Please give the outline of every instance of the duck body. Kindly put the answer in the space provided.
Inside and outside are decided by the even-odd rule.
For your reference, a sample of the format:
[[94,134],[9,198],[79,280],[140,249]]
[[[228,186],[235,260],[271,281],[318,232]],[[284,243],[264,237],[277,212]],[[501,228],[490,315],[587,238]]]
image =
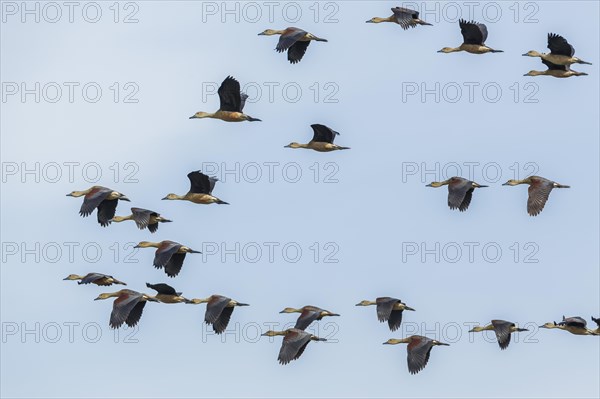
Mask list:
[[114,284],[127,285],[127,284],[116,279],[112,276],[99,273],[92,272],[87,274],[83,276],[72,274],[62,280],[80,280],[77,285],[86,284],[94,284],[100,286],[110,286]]
[[171,193],[161,199],[164,200],[182,200],[191,202],[197,204],[202,204],[206,205],[214,203],[228,205],[228,203],[212,195],[212,192],[218,179],[214,177],[210,177],[204,174],[200,171],[189,172],[187,176],[190,182],[190,190],[184,195],[179,195]]
[[81,191],[74,191],[66,195],[68,196],[75,197],[84,197],[84,200],[79,212],[80,216],[86,217],[93,213],[94,210],[97,209],[97,219],[99,224],[104,227],[108,226],[115,215],[117,204],[119,200],[130,201],[124,194],[106,187],[100,186],[92,186],[91,188]]

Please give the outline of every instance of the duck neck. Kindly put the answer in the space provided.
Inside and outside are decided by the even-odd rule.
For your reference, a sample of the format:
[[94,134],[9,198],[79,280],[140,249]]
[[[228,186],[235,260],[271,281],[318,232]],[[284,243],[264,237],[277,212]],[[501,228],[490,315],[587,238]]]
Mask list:
[[371,22],[374,23],[393,22],[395,22],[395,16],[392,15],[392,16],[386,18],[376,17],[372,18]]
[[121,222],[134,219],[133,218],[133,215],[130,215],[126,216],[117,216],[113,217],[112,221],[115,222]]

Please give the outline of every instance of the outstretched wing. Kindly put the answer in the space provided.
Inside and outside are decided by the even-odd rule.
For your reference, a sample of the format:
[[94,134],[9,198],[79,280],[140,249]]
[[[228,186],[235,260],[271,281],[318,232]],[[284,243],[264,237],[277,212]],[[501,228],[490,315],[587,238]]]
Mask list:
[[395,298],[385,297],[376,298],[376,305],[377,317],[380,322],[383,322],[389,320],[394,306],[399,300]]
[[190,193],[195,193],[210,194],[214,185],[217,180],[206,175],[199,171],[192,171],[187,176],[190,181]]
[[[450,209],[458,209],[463,212],[467,208],[461,209],[469,191],[473,192],[472,182],[465,179],[455,180],[453,177],[453,180],[448,186],[448,205]],[[466,207],[468,207],[470,201],[469,197]]]
[[174,296],[178,295],[178,294],[173,287],[169,286],[168,284],[162,283],[154,284],[146,283],[147,287],[157,291],[158,294],[169,295],[174,295]]
[[304,310],[300,315],[298,318],[294,328],[302,330],[304,330],[313,322],[317,320],[318,320],[320,313],[316,311],[306,310]]
[[527,210],[530,216],[534,216],[538,215],[543,209],[546,203],[553,188],[553,183],[549,181],[541,180],[534,180],[529,186],[528,191],[528,195]]
[[306,35],[306,31],[296,28],[288,28],[280,37],[276,49],[277,52],[283,52],[287,50],[295,44]]
[[502,350],[506,349],[509,345],[511,340],[511,327],[514,327],[516,325],[514,323],[501,320],[492,320],[492,323],[497,339],[499,345]]
[[146,303],[146,301],[141,301],[136,304],[131,311],[125,322],[130,327],[135,327],[139,321],[142,315],[144,307],[145,307]]
[[400,7],[396,7],[391,9],[393,13],[397,23],[405,30],[411,27],[415,27],[418,25],[414,20],[419,18],[419,12],[405,8]]
[[186,255],[186,253],[176,253],[171,256],[165,268],[165,272],[169,277],[173,277],[177,276],[180,272]]
[[79,213],[82,216],[89,216],[100,204],[109,194],[112,190],[101,186],[97,186],[92,189],[89,193],[84,196],[84,200]]
[[[99,280],[106,278],[107,276],[103,274],[97,273],[89,273],[78,283],[81,284],[88,284],[93,283]],[[103,285],[111,285],[109,284],[100,284]]]
[[242,112],[241,88],[239,83],[234,77],[228,76],[222,83],[218,90],[218,94],[220,99],[220,106],[219,110],[223,111],[238,112]]
[[145,209],[132,207],[131,209],[134,221],[139,229],[143,229],[148,227],[150,220],[151,216],[159,216],[159,214],[155,212]]
[[409,344],[407,348],[408,356],[408,366],[410,374],[415,374],[424,369],[428,362],[433,345],[433,343],[431,339],[425,337],[421,337],[418,339],[414,338]]
[[557,34],[549,33],[548,36],[548,46],[547,46],[550,50],[552,54],[559,55],[563,55],[568,57],[572,57],[574,55],[575,51],[574,47],[568,43],[565,38]]
[[219,318],[224,309],[225,309],[231,300],[232,299],[219,295],[213,295],[209,302],[208,301],[205,316],[205,322],[208,324],[212,324],[216,322]]
[[483,45],[487,39],[488,34],[487,29],[485,25],[474,21],[468,21],[461,19],[459,22],[459,26],[460,26],[464,44]]
[[163,268],[176,253],[182,245],[178,243],[171,241],[163,241],[155,253],[154,263],[153,263],[156,268]]
[[216,334],[220,334],[224,332],[226,329],[229,322],[234,309],[234,307],[225,307],[218,318],[213,324],[213,329]]
[[97,219],[100,224],[104,227],[108,226],[111,222],[112,218],[115,216],[117,204],[119,199],[109,200],[104,199],[98,206]]
[[311,334],[298,330],[291,330],[284,337],[278,358],[280,364],[284,365],[292,361],[297,359],[301,356],[311,339]]
[[320,142],[333,143],[336,135],[339,135],[339,133],[322,124],[312,124],[311,127],[313,129],[314,133],[312,141],[315,142]]
[[[117,297],[113,303],[113,310],[112,310],[109,323],[112,328],[118,328],[129,318],[130,314],[139,302],[142,296],[141,294],[134,291],[127,290],[126,292],[121,293],[119,297]],[[140,315],[141,317],[141,310]],[[139,315],[138,318],[139,321]]]
[[298,41],[291,46],[288,50],[288,61],[292,64],[298,63],[303,57],[311,41]]

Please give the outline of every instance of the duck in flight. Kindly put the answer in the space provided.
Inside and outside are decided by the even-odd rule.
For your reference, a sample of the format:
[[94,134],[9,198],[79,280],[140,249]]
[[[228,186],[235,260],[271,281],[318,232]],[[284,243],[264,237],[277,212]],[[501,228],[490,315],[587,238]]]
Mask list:
[[304,330],[309,327],[312,322],[316,321],[320,321],[324,317],[340,316],[341,315],[320,308],[315,306],[304,306],[299,309],[287,307],[278,313],[301,313],[297,320],[294,328]]
[[508,186],[514,186],[522,184],[529,184],[528,192],[527,211],[530,216],[536,216],[542,212],[551,192],[555,188],[571,188],[567,185],[563,185],[539,176],[531,176],[522,180],[511,179],[502,185]]
[[[575,335],[600,335],[600,332],[597,330],[592,330],[587,328],[587,324],[586,320],[581,317],[573,317],[565,318],[563,315],[562,321],[558,323],[554,322],[549,322],[542,325],[538,328],[553,329],[559,329],[567,331]],[[598,324],[599,329],[600,327],[600,320],[592,317],[592,321]]]
[[542,58],[541,62],[546,65],[547,69],[543,71],[532,70],[522,76],[550,76],[558,78],[566,78],[574,76],[587,76],[587,73],[571,70],[569,65],[560,65],[554,64],[547,60]]
[[302,144],[295,142],[289,144],[283,147],[295,149],[299,148],[310,149],[320,152],[327,152],[350,149],[349,147],[345,147],[339,146],[333,143],[335,138],[339,133],[322,124],[314,124],[310,126],[313,130],[313,138],[308,144]]
[[160,269],[164,268],[165,273],[170,277],[176,277],[180,272],[187,253],[202,253],[179,243],[172,241],[165,240],[160,242],[154,242],[142,241],[133,248],[156,248],[153,264],[155,268]]
[[395,23],[401,26],[405,30],[415,27],[419,25],[425,25],[432,26],[432,24],[419,19],[419,12],[406,8],[399,7],[395,7],[390,9],[393,14],[389,17],[386,18],[374,17],[366,21],[368,23],[377,23],[388,22]]
[[280,53],[287,51],[287,56],[288,60],[291,64],[295,64],[301,61],[311,41],[327,42],[327,40],[322,38],[317,37],[314,35],[301,29],[293,27],[289,27],[284,30],[278,30],[268,29],[258,34],[264,36],[281,35],[275,50]]
[[393,345],[403,343],[407,343],[407,360],[409,372],[412,374],[416,374],[425,368],[429,360],[431,351],[434,346],[449,346],[449,344],[445,343],[422,336],[417,335],[413,335],[403,339],[390,339],[382,344]]
[[515,332],[529,331],[528,329],[520,328],[516,327],[515,323],[507,321],[501,320],[492,320],[490,324],[484,327],[476,326],[468,332],[480,332],[489,330],[493,330],[495,332],[499,346],[500,346],[501,350],[505,350],[509,346],[511,338],[511,334]]
[[208,118],[219,119],[228,122],[257,121],[261,121],[260,119],[254,118],[243,113],[243,109],[247,98],[248,98],[247,94],[241,92],[240,84],[235,78],[228,76],[222,83],[218,90],[220,105],[219,110],[213,113],[205,112],[197,112],[188,119],[195,119]]
[[450,209],[459,209],[460,213],[467,210],[470,204],[472,198],[472,194],[475,188],[479,188],[488,187],[488,186],[479,184],[475,182],[456,176],[441,182],[433,182],[425,186],[437,188],[448,184],[448,205]]
[[84,284],[89,284],[91,283],[100,286],[111,286],[112,284],[127,285],[127,284],[116,279],[112,276],[99,273],[92,272],[82,276],[75,274],[71,274],[62,280],[73,281],[81,280],[77,282],[79,285]]
[[416,310],[408,306],[399,299],[390,297],[378,297],[375,301],[363,300],[354,306],[367,306],[376,305],[376,309],[377,317],[380,322],[388,322],[389,329],[392,331],[398,330],[401,324],[402,320],[403,311],[407,310],[412,312]]
[[235,307],[249,306],[249,304],[239,302],[224,296],[216,294],[204,299],[199,299],[195,298],[188,301],[185,303],[196,304],[206,303],[207,305],[205,315],[205,324],[212,325],[214,333],[221,334],[226,330],[232,314]]
[[582,64],[593,65],[590,63],[582,60],[574,56],[575,50],[573,46],[569,44],[565,38],[557,34],[552,33],[548,33],[547,47],[551,50],[550,53],[540,53],[534,50],[530,50],[522,56],[538,57],[549,62],[554,65],[558,65],[567,66],[575,63]]
[[119,200],[126,201],[130,201],[124,194],[102,186],[94,186],[86,190],[80,191],[73,191],[66,196],[75,197],[84,197],[84,200],[79,212],[82,217],[88,217],[97,207],[97,219],[99,224],[104,227],[108,226],[115,215],[116,208]]
[[294,360],[298,359],[304,352],[308,344],[312,341],[328,341],[324,338],[320,338],[317,336],[296,328],[292,328],[282,331],[274,331],[270,330],[261,335],[271,337],[280,336],[284,336],[278,357],[278,360],[281,365],[287,364]]
[[187,303],[189,300],[182,296],[182,292],[178,292],[171,286],[167,284],[163,283],[154,284],[146,283],[146,286],[156,291],[158,293],[153,297],[162,303],[172,304],[175,303]]
[[198,204],[210,204],[214,203],[219,204],[230,204],[212,195],[212,192],[218,179],[214,177],[210,177],[204,174],[200,171],[189,172],[187,176],[190,181],[190,190],[183,196],[171,193],[161,199],[164,200],[183,200],[192,202]]
[[125,323],[128,327],[133,327],[138,324],[147,301],[158,302],[158,300],[146,294],[141,293],[128,289],[123,289],[113,293],[102,293],[94,300],[105,300],[113,297],[116,298],[113,303],[113,309],[111,313],[109,324],[111,328],[118,328]]
[[146,228],[152,233],[154,233],[157,231],[159,223],[173,222],[163,217],[159,213],[149,210],[140,208],[132,207],[131,210],[131,215],[125,216],[116,216],[112,218],[111,222],[122,222],[128,220],[133,220],[136,224],[139,229],[142,230]]
[[445,47],[438,51],[440,53],[448,53],[464,51],[474,54],[496,53],[504,51],[491,48],[484,44],[488,37],[488,33],[486,25],[472,21],[469,22],[460,18],[459,25],[463,38],[463,42],[460,46],[455,48],[449,47]]

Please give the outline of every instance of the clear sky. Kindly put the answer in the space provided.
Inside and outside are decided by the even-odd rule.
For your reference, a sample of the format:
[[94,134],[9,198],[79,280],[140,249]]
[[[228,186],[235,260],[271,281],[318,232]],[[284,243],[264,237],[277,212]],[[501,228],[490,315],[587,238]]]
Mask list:
[[[393,24],[365,24],[366,19],[389,16],[391,7],[409,3],[362,1],[270,3],[136,1],[128,3],[39,3],[1,2],[2,141],[1,395],[14,397],[599,397],[599,339],[535,327],[564,316],[600,317],[599,270],[599,55],[598,2],[429,2],[422,18],[434,24],[405,31]],[[235,310],[225,339],[214,335],[203,324],[204,305],[147,304],[138,329],[109,330],[110,301],[92,301],[99,293],[116,291],[119,287],[78,286],[61,278],[94,271],[110,274],[128,283],[128,288],[151,293],[144,283],[167,282],[188,297],[206,297],[216,292],[252,305]],[[128,194],[132,203],[119,203],[117,215],[127,215],[131,205],[154,210],[175,221],[161,226],[156,234],[138,230],[131,221],[102,228],[93,217],[78,216],[81,201],[64,195],[96,184]],[[276,361],[281,339],[256,338],[264,330],[288,328],[295,318],[279,310],[311,304],[342,314],[310,327],[332,342],[310,344],[300,359],[282,367]],[[539,59],[520,56],[528,50],[544,51],[548,32],[563,34],[576,49],[576,55],[594,64],[572,66],[590,75],[563,79],[522,76],[531,69],[545,69]],[[228,74],[236,77],[251,95],[244,111],[264,122],[234,124],[215,120],[188,120],[193,113],[218,109],[215,89]],[[205,253],[187,256],[180,276],[172,279],[152,267],[153,249],[131,250],[131,242],[175,240]],[[266,28],[282,29],[294,25],[330,41],[311,43],[303,60],[294,66],[274,50],[278,38],[256,36]],[[232,205],[222,206],[160,201],[169,192],[184,194],[190,186],[185,174],[198,168],[220,177],[213,193]],[[553,191],[543,213],[534,219],[526,214],[527,187],[501,187],[503,181],[533,173],[572,187]],[[382,346],[383,341],[419,332],[452,345],[434,348],[428,366],[418,375],[408,374],[405,346]],[[442,47],[460,45],[459,15],[488,24],[488,45],[505,53],[480,55],[436,53]],[[491,187],[476,190],[468,212],[450,211],[446,204],[447,190],[428,188],[424,184],[459,174]],[[354,307],[360,300],[396,296],[417,310],[405,313],[402,329],[393,333],[377,321],[374,308]],[[291,141],[308,142],[313,122],[325,124],[342,133],[335,141],[350,151],[323,153],[282,148]],[[471,327],[497,318],[513,321],[531,330],[514,336],[508,350],[501,352],[492,335],[466,333]]]

